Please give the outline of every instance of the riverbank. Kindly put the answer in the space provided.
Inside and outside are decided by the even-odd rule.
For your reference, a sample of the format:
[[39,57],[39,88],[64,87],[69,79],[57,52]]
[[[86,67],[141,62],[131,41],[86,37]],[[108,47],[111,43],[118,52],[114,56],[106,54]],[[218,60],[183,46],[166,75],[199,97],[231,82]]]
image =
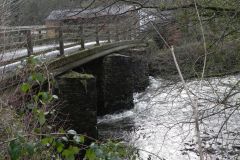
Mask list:
[[[214,47],[208,49],[205,77],[216,77],[235,74],[240,72],[240,46],[238,42],[230,42],[219,46],[218,48],[212,48]],[[194,43],[183,46],[175,47],[175,54],[184,77],[188,79],[200,77],[202,72],[204,59],[204,50],[202,44],[198,43]],[[170,80],[175,80],[179,79],[172,55],[168,49],[162,50],[153,50],[149,59],[149,63],[150,75],[159,77]]]

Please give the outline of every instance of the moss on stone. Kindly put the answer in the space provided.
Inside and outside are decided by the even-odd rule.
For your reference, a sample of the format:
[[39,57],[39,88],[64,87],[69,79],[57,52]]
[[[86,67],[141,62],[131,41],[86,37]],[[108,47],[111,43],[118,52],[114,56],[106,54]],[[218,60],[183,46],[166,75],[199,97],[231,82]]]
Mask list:
[[59,77],[62,78],[67,78],[72,79],[76,78],[85,79],[92,79],[95,77],[91,74],[83,74],[73,71],[71,71]]
[[95,77],[91,74],[80,74],[80,77],[83,79],[93,79]]

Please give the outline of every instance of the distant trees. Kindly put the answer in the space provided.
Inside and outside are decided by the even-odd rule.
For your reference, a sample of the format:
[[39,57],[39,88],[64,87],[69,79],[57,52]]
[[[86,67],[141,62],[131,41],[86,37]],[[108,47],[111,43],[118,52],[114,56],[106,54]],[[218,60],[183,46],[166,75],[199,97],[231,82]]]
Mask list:
[[67,8],[71,8],[84,7],[91,1],[87,0],[80,0],[82,1],[74,0],[13,0],[11,4],[11,24],[14,25],[36,25],[43,24],[45,19],[49,14],[52,10]]
[[[11,24],[16,25],[32,25],[43,24],[44,20],[49,14],[52,10],[66,8],[83,8],[92,2],[92,8],[96,5],[113,5],[116,3],[122,3],[136,6],[136,10],[148,9],[146,10],[151,10],[152,14],[158,13],[158,14],[162,11],[176,11],[179,25],[181,25],[181,30],[193,32],[187,27],[197,25],[196,20],[196,15],[194,11],[195,8],[191,0],[186,0],[175,1],[169,0],[109,0],[46,0],[11,0]],[[224,34],[219,37],[220,38],[226,36],[230,37],[238,32],[239,27],[237,21],[239,21],[239,16],[240,8],[237,0],[198,0],[198,6],[200,13],[203,18],[204,24],[208,24],[206,29],[211,29],[211,34],[215,34],[226,27],[227,29]],[[218,23],[218,25],[215,24]]]
[[[202,40],[199,23],[196,12],[196,7],[192,0],[181,0],[177,1],[171,0],[12,0],[7,2],[10,4],[10,18],[3,21],[9,20],[11,25],[43,25],[45,18],[49,15],[52,10],[70,8],[72,9],[77,8],[84,8],[89,7],[93,8],[100,5],[108,7],[119,3],[134,6],[130,10],[135,10],[147,13],[146,18],[155,17],[154,22],[165,38],[168,39],[169,33],[177,30],[181,31],[181,42],[186,43],[200,41]],[[238,0],[198,0],[197,5],[203,24],[205,35],[210,48],[218,48],[219,42],[227,41],[235,39],[240,36],[239,13],[240,15],[240,8]],[[173,18],[176,25],[174,29],[173,29],[165,24],[169,22],[172,23]],[[163,43],[158,38],[154,37],[158,41],[158,43],[162,49]],[[149,30],[145,30],[148,32],[153,30],[151,24],[148,24]],[[154,33],[156,37],[156,32],[150,33],[145,33],[151,37]],[[171,13],[171,17],[167,16],[165,12]],[[162,19],[165,23],[159,23]],[[159,20],[157,23],[156,19]]]
[[183,32],[182,41],[186,41],[186,43],[196,41],[200,41],[202,37],[199,26],[199,21],[196,12],[196,6],[199,11],[200,15],[203,22],[203,26],[207,41],[213,45],[224,40],[228,40],[235,39],[240,36],[240,18],[239,20],[240,11],[239,0],[227,0],[229,1],[221,0],[198,0],[195,7],[194,1],[190,0],[181,0],[177,1],[169,0],[143,0],[139,1],[133,0],[115,0],[115,2],[122,2],[130,5],[134,5],[136,10],[148,12],[149,16],[155,16],[161,19],[168,20],[168,17],[163,14],[167,12],[171,12],[176,21],[178,28]]

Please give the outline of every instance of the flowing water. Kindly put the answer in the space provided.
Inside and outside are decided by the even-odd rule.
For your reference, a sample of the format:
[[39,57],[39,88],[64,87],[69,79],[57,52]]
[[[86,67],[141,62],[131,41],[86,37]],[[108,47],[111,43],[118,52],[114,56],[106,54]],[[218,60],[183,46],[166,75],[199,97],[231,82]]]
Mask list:
[[[167,81],[150,77],[151,85],[142,93],[138,93],[134,95],[135,106],[134,109],[117,114],[100,117],[98,121],[98,125],[100,137],[105,138],[112,138],[122,140],[138,148],[141,158],[145,160],[156,160],[160,158],[166,160],[192,160],[199,159],[196,142],[194,119],[190,100],[185,91],[181,83],[173,84]],[[238,82],[239,76],[231,76],[222,78],[213,78],[203,81],[203,85],[201,91],[199,88],[199,81],[188,81],[187,85],[191,93],[191,97],[194,101],[198,97],[198,102],[200,118],[201,135],[205,159],[212,160],[216,160],[221,159],[226,160],[239,159],[240,149],[240,110],[239,95],[240,88]]]

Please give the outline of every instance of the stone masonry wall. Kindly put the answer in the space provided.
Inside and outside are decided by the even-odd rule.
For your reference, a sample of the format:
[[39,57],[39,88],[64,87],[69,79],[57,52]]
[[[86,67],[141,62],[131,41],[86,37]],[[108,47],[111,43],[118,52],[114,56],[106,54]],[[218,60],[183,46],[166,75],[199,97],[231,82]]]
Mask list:
[[134,49],[121,51],[120,53],[125,55],[133,57],[132,58],[132,68],[133,84],[134,92],[143,92],[148,86],[150,82],[149,81],[149,71],[148,60],[148,56],[146,50],[147,49],[143,49],[139,48],[141,49]]
[[103,115],[122,111],[124,110],[133,108],[134,104],[133,103],[133,88],[132,65],[132,58],[128,56],[117,54],[111,54],[113,55],[106,56],[103,61],[104,72],[103,81],[104,104],[101,108],[98,109],[99,113],[99,115]]
[[74,69],[74,71],[76,71],[80,73],[88,73],[94,75],[94,76],[96,79],[97,95],[97,105],[99,109],[99,106],[103,106],[104,104],[103,86],[103,58],[100,58],[80,66]]
[[75,72],[71,72],[67,73],[57,78],[58,88],[60,92],[60,96],[62,100],[63,98],[64,103],[62,109],[61,107],[61,112],[64,118],[68,117],[67,119],[69,120],[66,124],[76,131],[81,134],[85,134],[91,137],[96,138],[97,138],[97,127],[96,129],[97,121],[97,101],[96,80],[94,76],[86,74],[82,74]]

